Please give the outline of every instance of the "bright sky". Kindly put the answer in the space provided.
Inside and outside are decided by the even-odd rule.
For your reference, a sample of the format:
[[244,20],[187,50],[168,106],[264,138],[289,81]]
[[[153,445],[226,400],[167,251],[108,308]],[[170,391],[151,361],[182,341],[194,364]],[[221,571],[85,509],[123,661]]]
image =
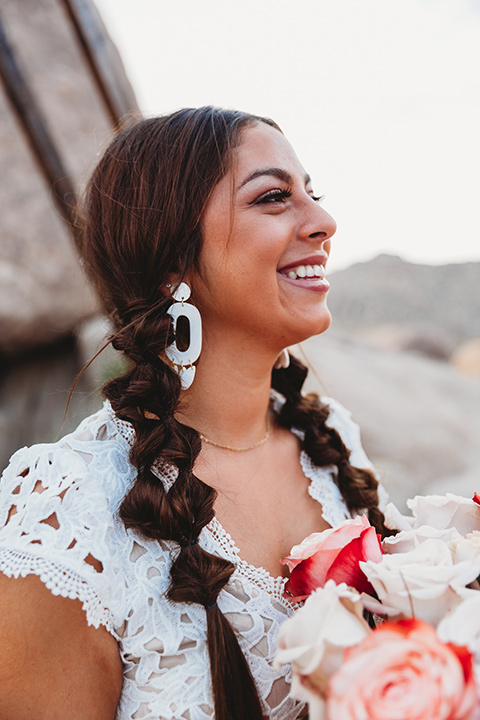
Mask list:
[[480,0],[240,0],[94,0],[119,50],[145,115],[161,114],[183,106],[214,104],[271,116],[280,124],[313,180],[316,194],[326,193],[325,207],[336,218],[339,228],[333,242],[330,268],[337,269],[386,251],[416,262],[438,263],[480,260]]

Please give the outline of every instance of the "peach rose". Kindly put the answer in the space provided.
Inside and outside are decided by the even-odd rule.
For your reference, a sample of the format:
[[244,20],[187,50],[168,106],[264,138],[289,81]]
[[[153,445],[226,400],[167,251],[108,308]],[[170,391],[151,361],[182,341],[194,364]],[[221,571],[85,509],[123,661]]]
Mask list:
[[359,566],[359,562],[368,560],[379,562],[383,556],[379,539],[374,528],[370,524],[365,515],[342,522],[338,527],[309,535],[300,545],[293,547],[290,554],[280,562],[289,566],[290,577],[285,587],[285,596],[293,602],[303,600],[316,589],[324,586],[328,579],[332,579],[338,584],[343,582],[361,592],[371,593],[373,589]]
[[440,642],[433,628],[422,621],[412,619],[391,623],[385,623],[368,636],[357,646],[347,649],[344,662],[338,672],[331,678],[326,697],[326,716],[328,720],[451,720],[478,720],[480,713],[478,693],[473,672],[472,657],[466,648]]

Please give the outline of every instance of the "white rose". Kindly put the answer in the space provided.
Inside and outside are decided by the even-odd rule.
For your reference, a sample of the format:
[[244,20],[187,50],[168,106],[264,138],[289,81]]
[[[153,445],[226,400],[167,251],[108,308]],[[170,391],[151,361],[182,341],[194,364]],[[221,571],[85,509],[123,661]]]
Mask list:
[[464,538],[460,535],[454,538],[453,542],[454,558],[455,562],[469,561],[476,564],[480,559],[480,531],[469,532]]
[[[469,562],[476,566],[480,561],[480,531],[473,531],[475,532],[468,533],[466,537],[463,537],[457,533],[457,534],[452,540],[451,546],[455,564],[463,562]],[[480,585],[478,577],[469,586],[479,591]]]
[[386,505],[384,512],[385,522],[386,527],[395,530],[407,531],[413,528],[414,524],[414,518],[402,515],[396,506],[391,502]]
[[456,540],[462,538],[455,528],[444,529],[440,530],[430,526],[424,525],[418,528],[400,531],[397,535],[384,538],[382,542],[382,548],[386,554],[393,554],[410,552],[427,540],[432,539],[440,540],[452,548]]
[[463,535],[476,530],[480,530],[480,505],[470,499],[455,495],[450,492],[443,496],[436,495],[424,496],[417,496],[407,501],[407,505],[413,516],[402,515],[392,502],[385,507],[385,523],[389,528],[404,531],[420,528],[425,525],[433,527],[439,530],[443,530],[454,527]]
[[480,506],[471,499],[448,493],[444,496],[419,496],[407,501],[407,505],[410,509],[414,517],[414,527],[419,527],[423,525],[429,525],[438,529],[456,528],[459,533],[464,535],[475,530],[480,530]]
[[480,593],[475,592],[458,605],[439,622],[437,629],[437,634],[442,642],[450,642],[460,646],[467,646],[475,656],[476,663],[480,663]]
[[378,595],[381,605],[367,596],[362,596],[364,607],[372,611],[392,617],[415,617],[436,625],[445,613],[457,605],[470,594],[477,592],[464,587],[476,579],[480,571],[480,563],[462,562],[454,564],[451,552],[447,544],[437,539],[427,539],[412,551],[399,554],[385,554],[379,563],[360,562],[361,567]]
[[291,694],[301,700],[309,701],[311,692],[317,697],[322,698],[327,686],[329,678],[339,667],[342,661],[345,649],[361,641],[371,631],[362,616],[362,606],[360,595],[343,583],[337,586],[333,580],[329,580],[323,588],[319,588],[308,597],[304,606],[282,625],[277,640],[278,649],[273,663],[277,667],[291,662],[294,675]]

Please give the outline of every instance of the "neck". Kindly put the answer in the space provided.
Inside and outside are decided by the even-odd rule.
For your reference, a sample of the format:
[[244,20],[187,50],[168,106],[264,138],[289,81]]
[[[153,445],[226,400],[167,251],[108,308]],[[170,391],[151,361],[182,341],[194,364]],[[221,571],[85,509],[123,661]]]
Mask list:
[[194,428],[211,441],[237,448],[249,447],[264,438],[267,427],[267,416],[269,405],[271,381],[271,370],[276,357],[276,353],[260,353],[258,346],[253,345],[249,350],[245,344],[231,348],[230,353],[224,343],[220,346],[211,342],[205,342],[192,386],[184,395],[177,415],[178,419]]

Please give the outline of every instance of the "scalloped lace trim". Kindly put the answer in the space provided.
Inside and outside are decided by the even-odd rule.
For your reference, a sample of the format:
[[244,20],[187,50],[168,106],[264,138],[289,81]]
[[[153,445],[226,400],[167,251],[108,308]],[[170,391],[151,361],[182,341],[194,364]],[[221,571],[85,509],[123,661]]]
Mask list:
[[7,576],[17,578],[33,574],[37,576],[53,594],[67,598],[80,600],[87,617],[88,624],[97,628],[102,624],[114,635],[112,618],[109,611],[103,607],[100,599],[91,586],[84,581],[81,577],[63,566],[52,561],[24,552],[8,549],[0,549],[0,571]]
[[224,555],[227,559],[235,564],[237,572],[262,590],[268,593],[288,609],[295,610],[295,606],[282,596],[287,578],[280,576],[274,576],[261,566],[255,566],[245,561],[240,557],[238,548],[230,535],[223,527],[215,517],[204,529],[209,533],[214,543],[222,549]]
[[[225,557],[236,565],[236,571],[259,588],[268,593],[288,609],[292,610],[296,607],[283,596],[284,588],[287,578],[280,576],[274,576],[263,567],[250,564],[241,558],[239,549],[230,535],[215,518],[202,530],[210,535],[213,543],[221,548]],[[313,464],[307,453],[302,450],[300,456],[300,461],[303,473],[310,482],[308,490],[310,496],[322,505],[322,516],[331,526],[335,526],[350,516],[339,490],[333,479],[334,467],[319,468]],[[152,468],[155,473],[164,483],[167,492],[175,481],[178,471],[174,466],[164,463],[159,463]],[[106,404],[110,418],[117,428],[122,437],[131,445],[133,441],[134,431],[130,424],[117,418],[108,400]],[[272,390],[272,398],[274,411],[278,413],[285,399]],[[292,432],[303,441],[304,433],[300,430],[292,428]],[[208,547],[209,552],[215,547]],[[211,545],[207,540],[206,545]]]
[[333,527],[351,517],[339,489],[334,480],[337,469],[335,466],[320,468],[314,465],[311,459],[305,451],[302,450],[300,460],[303,472],[310,481],[309,489],[308,490],[311,497],[319,502],[322,506],[322,514],[325,520]]

